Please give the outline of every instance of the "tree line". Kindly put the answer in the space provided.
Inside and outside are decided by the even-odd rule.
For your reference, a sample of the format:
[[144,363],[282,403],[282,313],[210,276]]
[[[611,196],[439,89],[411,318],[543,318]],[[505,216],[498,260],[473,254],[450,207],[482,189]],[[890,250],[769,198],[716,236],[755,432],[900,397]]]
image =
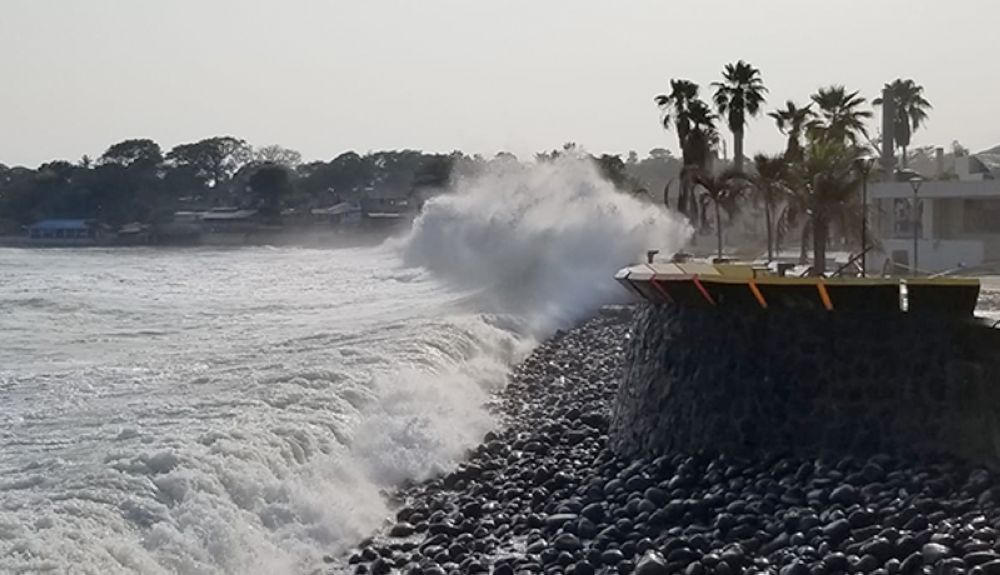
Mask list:
[[[46,218],[67,218],[95,220],[114,227],[133,222],[154,224],[169,221],[175,212],[226,206],[258,209],[265,218],[279,219],[283,211],[328,207],[343,201],[356,201],[373,195],[410,196],[422,190],[445,188],[453,175],[471,175],[495,162],[518,161],[511,153],[501,153],[490,159],[457,151],[445,155],[414,150],[394,150],[365,153],[345,152],[328,161],[303,162],[299,152],[276,145],[255,148],[240,138],[221,136],[175,146],[166,152],[152,139],[131,139],[113,144],[96,159],[85,156],[76,162],[51,161],[34,168],[0,166],[0,234],[15,234],[31,223]],[[626,158],[608,154],[591,156],[605,177],[626,191],[652,190],[680,171],[679,162],[665,149],[655,149],[643,160],[633,152]],[[576,147],[569,143],[561,150],[536,155],[535,161],[550,159]]]
[[[769,261],[785,238],[793,232],[799,233],[803,258],[811,242],[815,273],[824,273],[827,247],[831,242],[853,242],[864,219],[870,217],[859,195],[862,179],[869,177],[882,135],[873,138],[866,125],[874,115],[861,93],[838,84],[819,88],[804,106],[791,100],[767,114],[787,139],[785,150],[778,154],[754,154],[750,165],[745,165],[744,136],[749,120],[764,113],[768,92],[759,70],[743,60],[724,66],[721,81],[713,82],[710,103],[701,98],[699,85],[683,78],[670,81],[670,91],[653,98],[661,112],[661,125],[676,134],[682,155],[682,167],[674,207],[702,231],[713,228],[717,236],[717,256],[723,257],[723,213],[731,221],[748,205],[764,209]],[[932,108],[921,87],[911,79],[898,79],[884,86],[894,101],[894,146],[900,150],[901,166],[905,169],[912,134],[925,123]],[[733,135],[733,165],[720,169],[712,163],[723,141],[718,126],[723,123]],[[663,195],[669,206],[670,196],[669,184]],[[878,107],[884,103],[879,97],[871,103]],[[862,251],[871,247],[857,245]]]

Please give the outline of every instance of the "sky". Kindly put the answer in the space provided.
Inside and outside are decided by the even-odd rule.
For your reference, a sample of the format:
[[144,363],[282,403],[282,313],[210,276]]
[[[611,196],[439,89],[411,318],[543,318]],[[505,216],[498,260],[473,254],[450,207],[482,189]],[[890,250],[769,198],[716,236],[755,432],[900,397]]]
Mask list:
[[[704,97],[726,63],[744,59],[760,69],[769,91],[769,110],[790,98],[803,104],[818,87],[840,83],[873,99],[884,84],[898,77],[917,80],[935,107],[925,128],[915,134],[913,145],[949,145],[954,139],[977,151],[1000,143],[1000,126],[990,113],[1000,89],[1000,76],[994,67],[1000,3],[993,0],[697,0],[602,0],[3,0],[0,38],[0,163],[33,167],[48,160],[99,156],[111,143],[131,138],[153,138],[164,148],[217,135],[234,135],[258,146],[277,144],[299,150],[306,160],[328,160],[347,150],[416,149],[491,154],[504,150],[524,156],[572,141],[595,153],[645,152],[654,147],[677,148],[675,135],[662,130],[653,97],[667,90],[671,78],[686,78],[702,84]],[[747,132],[747,152],[779,150],[785,141],[768,117],[753,120]]]

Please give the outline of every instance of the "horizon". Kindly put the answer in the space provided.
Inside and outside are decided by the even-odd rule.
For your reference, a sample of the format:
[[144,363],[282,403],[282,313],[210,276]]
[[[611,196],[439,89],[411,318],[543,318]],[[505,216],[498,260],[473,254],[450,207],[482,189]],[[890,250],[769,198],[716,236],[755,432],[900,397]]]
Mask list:
[[[976,53],[990,53],[990,23],[1000,17],[1000,6],[978,0],[948,11],[927,0],[911,1],[900,14],[896,3],[869,4],[851,0],[829,13],[784,0],[746,4],[725,0],[675,10],[650,1],[618,3],[552,1],[542,5],[516,0],[499,5],[436,0],[413,4],[397,0],[335,5],[292,0],[278,10],[261,1],[214,0],[211,4],[186,0],[156,5],[96,0],[83,5],[66,0],[41,3],[13,0],[0,30],[0,63],[9,73],[0,92],[0,120],[5,128],[0,144],[0,163],[33,167],[52,160],[78,161],[84,154],[96,158],[111,144],[133,138],[151,138],[164,148],[219,135],[233,135],[259,147],[274,144],[301,151],[304,161],[329,160],[344,152],[401,149],[491,155],[507,150],[522,158],[573,142],[596,154],[667,149],[677,155],[676,135],[661,128],[653,96],[668,90],[670,78],[687,78],[699,83],[706,98],[725,64],[743,59],[760,69],[769,91],[766,112],[790,99],[803,104],[819,86],[842,84],[871,101],[885,84],[900,76],[922,84],[934,108],[926,125],[914,135],[912,146],[949,146],[955,139],[974,152],[1000,144],[999,131],[980,119],[1000,79],[972,69]],[[781,150],[786,140],[763,113],[747,129],[747,152]],[[875,36],[884,28],[884,55],[875,58]],[[732,135],[720,125],[728,156],[732,156]],[[929,54],[926,37],[949,49]],[[677,24],[703,21],[713,31],[706,42],[706,26]],[[978,83],[975,91],[962,81],[973,76]],[[877,132],[877,110],[870,129]]]

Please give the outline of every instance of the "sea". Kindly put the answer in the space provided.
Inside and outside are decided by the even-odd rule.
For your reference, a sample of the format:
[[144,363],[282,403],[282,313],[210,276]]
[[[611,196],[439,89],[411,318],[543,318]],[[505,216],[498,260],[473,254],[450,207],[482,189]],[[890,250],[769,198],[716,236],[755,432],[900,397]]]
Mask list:
[[569,158],[536,167],[506,166],[460,182],[427,204],[411,231],[378,247],[333,249],[258,246],[234,248],[0,249],[0,574],[293,575],[321,572],[324,558],[342,553],[390,519],[393,488],[449,470],[496,424],[487,407],[493,394],[504,386],[508,370],[544,338],[627,295],[611,278],[616,269],[641,260],[652,246],[664,252],[682,247],[691,230],[663,209],[615,191],[586,160]]

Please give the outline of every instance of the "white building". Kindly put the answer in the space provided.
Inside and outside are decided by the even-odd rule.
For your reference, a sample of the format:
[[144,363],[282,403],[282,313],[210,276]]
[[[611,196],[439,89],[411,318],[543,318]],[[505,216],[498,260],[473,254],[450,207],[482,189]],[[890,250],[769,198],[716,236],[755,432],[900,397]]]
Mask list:
[[[1000,179],[995,179],[991,158],[973,156],[955,158],[956,180],[925,180],[920,183],[916,198],[916,219],[913,212],[914,198],[913,186],[908,181],[871,184],[869,188],[869,208],[873,224],[872,237],[878,240],[881,248],[868,256],[869,271],[892,271],[896,263],[898,272],[910,269],[916,259],[916,267],[923,272],[933,273],[996,263],[1000,265]],[[914,232],[916,232],[916,258],[914,254]]]

